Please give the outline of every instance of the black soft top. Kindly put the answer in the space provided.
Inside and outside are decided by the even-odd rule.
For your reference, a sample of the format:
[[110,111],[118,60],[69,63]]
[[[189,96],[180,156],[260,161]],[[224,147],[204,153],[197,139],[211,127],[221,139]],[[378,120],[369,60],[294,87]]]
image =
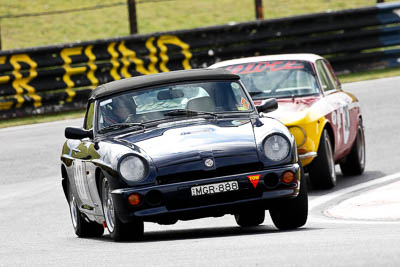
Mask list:
[[223,80],[239,80],[241,77],[223,69],[195,69],[191,70],[185,70],[168,72],[146,75],[129,78],[111,82],[102,85],[92,91],[89,99],[96,99],[129,90],[172,83],[186,82],[191,81]]

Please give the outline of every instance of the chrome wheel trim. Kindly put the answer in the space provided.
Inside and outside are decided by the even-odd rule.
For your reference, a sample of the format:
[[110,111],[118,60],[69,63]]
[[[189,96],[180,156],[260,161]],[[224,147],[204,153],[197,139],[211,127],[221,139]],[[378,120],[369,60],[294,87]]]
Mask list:
[[78,212],[77,210],[75,198],[72,195],[71,197],[72,199],[70,201],[70,210],[72,222],[74,229],[76,229],[78,225]]
[[335,183],[336,181],[335,163],[333,157],[333,153],[331,143],[329,137],[330,136],[326,136],[326,144],[327,158],[329,162],[329,169],[332,182]]
[[109,231],[109,232],[113,232],[115,228],[115,217],[113,201],[111,195],[111,193],[109,189],[108,182],[106,182],[104,187],[103,198],[103,206],[105,219],[107,227]]

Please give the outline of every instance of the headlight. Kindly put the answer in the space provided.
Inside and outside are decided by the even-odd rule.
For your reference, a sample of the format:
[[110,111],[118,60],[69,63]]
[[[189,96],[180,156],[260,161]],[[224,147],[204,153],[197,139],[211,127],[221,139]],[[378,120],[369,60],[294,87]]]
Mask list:
[[267,158],[273,161],[280,161],[284,159],[288,156],[290,149],[290,145],[286,138],[282,136],[277,134],[273,134],[266,139],[263,146],[265,155]]
[[141,158],[132,155],[128,155],[121,160],[119,164],[119,172],[122,177],[128,181],[137,182],[143,179],[147,174],[147,167],[146,165]]
[[290,131],[295,138],[297,145],[297,147],[300,147],[304,145],[307,139],[307,136],[305,131],[302,127],[298,126],[290,126],[288,127]]

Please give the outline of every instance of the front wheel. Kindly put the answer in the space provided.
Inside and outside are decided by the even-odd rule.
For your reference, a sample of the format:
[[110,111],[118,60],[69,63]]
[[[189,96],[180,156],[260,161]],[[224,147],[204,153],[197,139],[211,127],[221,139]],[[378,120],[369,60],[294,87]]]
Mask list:
[[102,206],[107,228],[110,234],[111,238],[115,241],[138,240],[142,238],[144,231],[144,226],[143,221],[137,220],[133,222],[129,223],[124,223],[119,219],[115,210],[114,202],[112,196],[107,178],[103,177],[102,184]]
[[330,189],[336,185],[336,177],[333,147],[331,143],[330,137],[327,130],[325,129],[322,134],[318,149],[317,156],[311,163],[309,169],[309,173],[310,181],[313,187],[317,189]]
[[358,125],[357,133],[356,138],[350,152],[340,164],[341,171],[345,175],[359,175],[363,173],[365,168],[365,161],[366,153],[365,144],[364,127],[360,118]]
[[280,201],[272,207],[269,210],[270,215],[273,222],[276,227],[281,230],[289,230],[298,228],[302,226],[306,223],[308,215],[308,195],[306,183],[302,169],[301,174],[300,188],[299,193],[297,197],[293,199],[285,199]]
[[256,209],[251,209],[240,211],[239,213],[235,214],[235,219],[238,225],[242,227],[248,227],[257,226],[263,223],[265,218],[265,210],[263,209],[258,208]]
[[72,223],[75,233],[78,237],[100,237],[104,234],[104,230],[103,226],[95,222],[90,222],[85,219],[83,215],[80,211],[77,205],[75,196],[73,195],[70,183],[68,183],[68,194],[70,211]]

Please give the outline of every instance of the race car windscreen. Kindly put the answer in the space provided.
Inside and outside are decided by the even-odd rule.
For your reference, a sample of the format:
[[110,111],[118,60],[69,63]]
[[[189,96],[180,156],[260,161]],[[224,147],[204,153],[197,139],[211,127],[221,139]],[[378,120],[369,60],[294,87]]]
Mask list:
[[194,116],[198,113],[205,112],[211,113],[244,112],[251,112],[253,108],[243,88],[239,82],[235,81],[210,81],[202,82],[173,84],[130,91],[103,99],[98,103],[98,130],[117,124],[126,123],[143,123],[162,120],[168,120],[175,116],[181,115],[183,117],[188,114],[181,112],[186,110],[191,111],[190,116]]
[[243,83],[253,99],[277,98],[281,98],[313,95],[319,92],[316,78],[311,65],[309,62],[301,61],[292,61],[280,60],[278,61],[264,61],[240,64],[228,66],[224,68],[240,76]]

